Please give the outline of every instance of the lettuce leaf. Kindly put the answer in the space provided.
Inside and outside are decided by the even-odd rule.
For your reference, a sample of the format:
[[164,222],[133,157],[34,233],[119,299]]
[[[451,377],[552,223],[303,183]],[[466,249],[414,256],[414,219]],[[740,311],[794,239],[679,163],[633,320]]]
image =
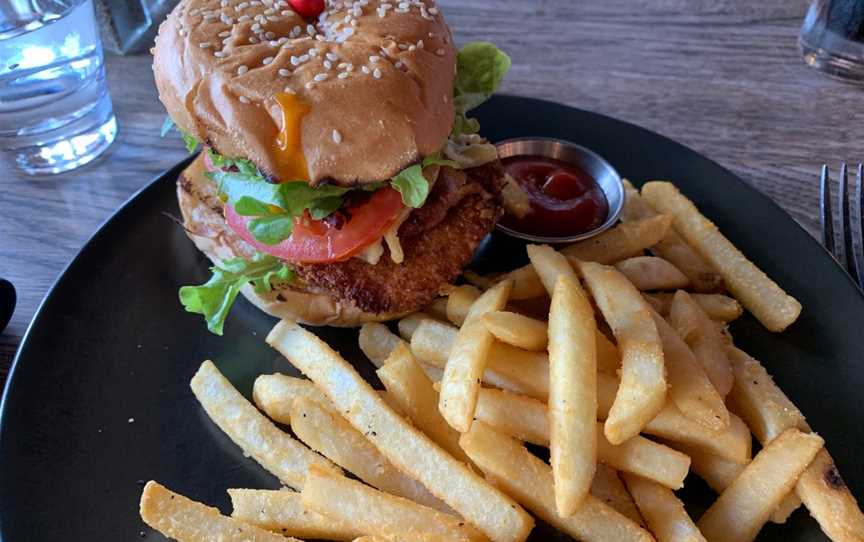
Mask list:
[[200,142],[193,136],[184,132],[178,128],[171,117],[167,116],[162,125],[160,132],[160,136],[163,138],[167,136],[171,131],[176,129],[181,135],[185,146],[188,152],[192,153],[198,149]]
[[508,55],[489,42],[474,42],[465,45],[457,54],[457,71],[454,86],[454,105],[456,116],[453,131],[454,136],[477,133],[479,129],[479,123],[474,119],[467,118],[466,114],[487,100],[497,89],[511,67],[511,60]]
[[195,313],[203,315],[211,332],[222,336],[226,317],[242,286],[247,283],[252,283],[257,293],[269,292],[274,284],[291,281],[294,275],[293,270],[282,261],[272,256],[257,253],[250,262],[241,258],[223,261],[220,265],[211,267],[212,276],[206,283],[198,286],[183,286],[179,292],[180,300],[187,312]]
[[433,165],[448,166],[456,168],[460,167],[458,163],[452,160],[444,159],[437,155],[425,157],[421,164],[416,164],[403,170],[391,179],[391,184],[402,196],[403,203],[408,207],[417,208],[421,207],[425,202],[428,196],[430,188],[428,180],[423,176],[423,168]]

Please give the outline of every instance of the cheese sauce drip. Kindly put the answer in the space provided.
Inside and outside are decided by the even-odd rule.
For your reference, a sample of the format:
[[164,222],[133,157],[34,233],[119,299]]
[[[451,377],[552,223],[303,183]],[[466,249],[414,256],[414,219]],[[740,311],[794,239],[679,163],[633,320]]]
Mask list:
[[302,146],[301,129],[303,117],[312,109],[296,95],[287,93],[280,93],[276,95],[276,100],[282,110],[282,127],[274,144],[274,154],[276,159],[280,181],[285,182],[296,180],[309,180],[309,173]]

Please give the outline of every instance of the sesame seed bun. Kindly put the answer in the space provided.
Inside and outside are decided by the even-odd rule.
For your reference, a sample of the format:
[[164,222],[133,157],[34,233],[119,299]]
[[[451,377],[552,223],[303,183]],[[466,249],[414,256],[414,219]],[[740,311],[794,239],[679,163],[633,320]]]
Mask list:
[[251,159],[265,174],[280,180],[275,142],[282,127],[282,111],[275,98],[285,92],[296,94],[310,109],[301,120],[300,130],[303,154],[308,168],[310,185],[326,180],[345,186],[383,181],[427,155],[441,151],[450,132],[454,116],[452,98],[455,69],[455,53],[450,32],[433,2],[390,3],[370,0],[365,7],[353,2],[327,2],[326,12],[311,25],[291,9],[287,2],[270,0],[252,2],[201,0],[183,0],[161,25],[154,52],[153,70],[160,98],[178,127],[226,156]]

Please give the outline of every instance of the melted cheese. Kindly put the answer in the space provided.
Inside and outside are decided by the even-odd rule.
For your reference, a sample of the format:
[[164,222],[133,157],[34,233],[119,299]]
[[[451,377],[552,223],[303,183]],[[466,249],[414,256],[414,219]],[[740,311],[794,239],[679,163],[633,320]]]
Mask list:
[[301,128],[303,117],[312,109],[296,95],[287,93],[278,93],[275,99],[280,106],[282,113],[282,127],[275,142],[273,151],[276,159],[280,181],[285,182],[293,180],[309,180],[309,173],[302,146]]

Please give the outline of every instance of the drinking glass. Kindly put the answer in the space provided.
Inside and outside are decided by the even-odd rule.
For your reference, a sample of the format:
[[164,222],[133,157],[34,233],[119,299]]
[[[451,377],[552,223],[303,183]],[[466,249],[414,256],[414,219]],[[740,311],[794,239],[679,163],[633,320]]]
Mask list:
[[799,38],[799,45],[806,63],[830,75],[858,82],[864,82],[864,0],[813,0],[803,23]]
[[117,126],[106,84],[102,48],[94,12],[93,0],[1,0],[0,5],[0,167],[37,175],[68,171],[90,162],[107,149],[116,136]]

